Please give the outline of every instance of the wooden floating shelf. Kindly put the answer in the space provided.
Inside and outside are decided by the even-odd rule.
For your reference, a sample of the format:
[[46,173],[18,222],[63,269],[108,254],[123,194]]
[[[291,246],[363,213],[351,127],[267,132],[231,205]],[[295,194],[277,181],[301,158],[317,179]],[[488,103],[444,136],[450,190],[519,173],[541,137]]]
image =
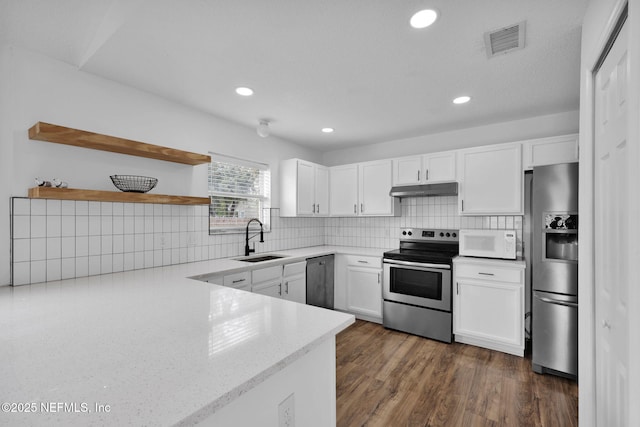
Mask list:
[[142,203],[188,205],[206,205],[210,204],[210,199],[206,197],[178,196],[143,193],[120,192],[78,189],[47,187],[33,187],[28,190],[28,197],[36,199],[78,200],[113,202]]
[[211,156],[179,150],[131,140],[60,126],[42,122],[38,122],[29,129],[29,139],[63,144],[142,157],[190,165],[206,164],[211,162]]

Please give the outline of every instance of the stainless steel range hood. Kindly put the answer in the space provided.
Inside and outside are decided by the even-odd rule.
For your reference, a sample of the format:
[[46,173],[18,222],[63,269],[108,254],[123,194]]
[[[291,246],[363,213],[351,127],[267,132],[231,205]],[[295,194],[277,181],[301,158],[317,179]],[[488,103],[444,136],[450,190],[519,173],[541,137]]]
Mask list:
[[458,182],[446,182],[448,183],[427,184],[404,186],[400,186],[392,187],[389,195],[393,197],[421,197],[444,196],[452,196],[458,194]]

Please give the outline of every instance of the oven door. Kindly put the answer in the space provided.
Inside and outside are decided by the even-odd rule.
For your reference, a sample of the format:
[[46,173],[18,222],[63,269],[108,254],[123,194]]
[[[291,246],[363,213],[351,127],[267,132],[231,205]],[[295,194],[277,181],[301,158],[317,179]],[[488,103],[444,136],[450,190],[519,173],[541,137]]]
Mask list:
[[451,311],[451,270],[449,265],[443,265],[427,264],[403,261],[384,259],[383,268],[384,274],[383,279],[383,298],[388,301],[398,302],[446,311]]

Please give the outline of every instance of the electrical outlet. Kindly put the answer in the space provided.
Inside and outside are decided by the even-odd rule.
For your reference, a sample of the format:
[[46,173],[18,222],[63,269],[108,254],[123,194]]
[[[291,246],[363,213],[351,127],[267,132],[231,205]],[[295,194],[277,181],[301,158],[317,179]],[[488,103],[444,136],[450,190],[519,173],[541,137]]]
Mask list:
[[293,393],[290,395],[279,404],[278,409],[278,414],[279,418],[278,427],[294,427],[295,425],[294,397]]

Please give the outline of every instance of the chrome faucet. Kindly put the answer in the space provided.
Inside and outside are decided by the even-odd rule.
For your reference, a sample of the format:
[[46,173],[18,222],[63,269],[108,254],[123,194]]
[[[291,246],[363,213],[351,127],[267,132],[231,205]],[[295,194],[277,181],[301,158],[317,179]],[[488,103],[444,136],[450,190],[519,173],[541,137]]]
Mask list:
[[248,222],[246,226],[245,245],[245,256],[248,256],[250,253],[255,252],[255,244],[253,249],[249,249],[249,240],[257,235],[257,233],[250,237],[249,236],[249,228],[250,224],[254,221],[258,222],[260,225],[260,242],[262,243],[264,242],[263,237],[263,225],[260,221],[260,220],[256,218],[251,218]]

